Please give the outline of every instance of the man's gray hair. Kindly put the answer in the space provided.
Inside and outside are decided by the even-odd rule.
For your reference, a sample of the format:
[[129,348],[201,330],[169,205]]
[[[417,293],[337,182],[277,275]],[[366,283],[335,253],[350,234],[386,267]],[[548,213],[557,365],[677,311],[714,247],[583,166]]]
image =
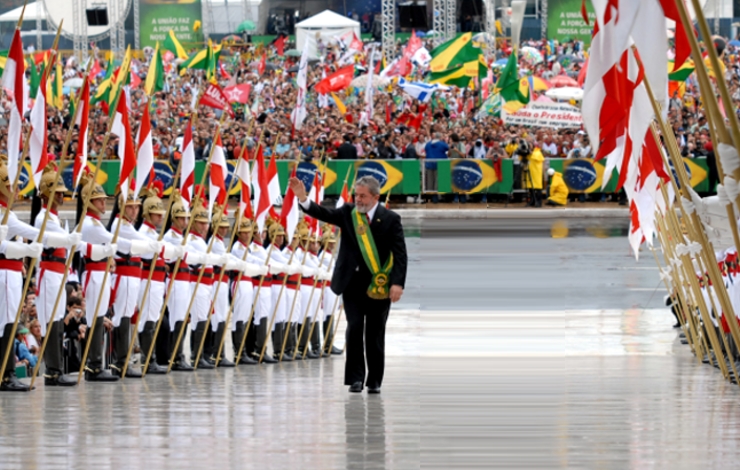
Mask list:
[[372,176],[366,175],[356,180],[355,186],[362,186],[366,187],[373,196],[378,196],[380,193],[380,183],[376,178]]

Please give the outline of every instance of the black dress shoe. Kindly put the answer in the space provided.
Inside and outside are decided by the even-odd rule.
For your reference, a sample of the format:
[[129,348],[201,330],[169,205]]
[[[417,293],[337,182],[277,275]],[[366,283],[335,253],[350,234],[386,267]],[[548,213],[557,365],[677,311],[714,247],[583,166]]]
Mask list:
[[[265,354],[262,359],[261,363],[270,364],[275,364],[279,362],[278,360],[267,354]],[[255,354],[256,359],[258,364],[259,362],[259,355]]]
[[258,361],[252,358],[245,354],[243,354],[241,358],[237,363],[239,365],[254,365],[258,364]]
[[201,357],[198,362],[197,367],[199,369],[206,369],[206,370],[215,368],[215,366],[205,359],[206,358]]
[[[129,366],[126,370],[126,378],[141,378],[142,376],[141,372]],[[122,366],[111,365],[111,371],[112,375],[120,378],[123,370]]]
[[381,387],[379,386],[368,386],[368,394],[380,394],[381,392]]
[[15,392],[26,392],[31,390],[30,386],[23,383],[13,374],[8,376],[2,380],[2,382],[0,385],[0,391]]
[[330,353],[330,354],[335,355],[342,355],[343,351],[334,346],[332,346]]
[[194,371],[194,368],[190,365],[183,359],[182,360],[176,361],[173,365],[172,370],[177,371],[190,372]]
[[362,382],[354,382],[349,388],[349,392],[356,393],[361,393],[363,388],[363,386]]
[[316,353],[312,351],[308,351],[305,357],[309,359],[318,359],[320,356]]
[[[231,368],[236,366],[236,364],[225,357],[222,357],[216,366],[219,367]],[[216,365],[216,358],[211,358],[211,362],[215,365]]]
[[53,375],[44,375],[45,382],[45,386],[73,386],[77,385],[77,381],[71,377],[61,374],[55,374]]
[[290,354],[286,351],[283,356],[281,360],[278,354],[277,356],[276,354],[275,359],[277,359],[278,361],[287,362],[291,362],[293,361],[292,354]]
[[96,369],[94,370],[87,368],[85,370],[85,380],[95,382],[114,382],[119,380],[119,377],[111,374],[108,370],[102,369]]
[[162,375],[167,374],[167,368],[165,367],[160,366],[159,364],[151,361],[147,370],[147,374]]

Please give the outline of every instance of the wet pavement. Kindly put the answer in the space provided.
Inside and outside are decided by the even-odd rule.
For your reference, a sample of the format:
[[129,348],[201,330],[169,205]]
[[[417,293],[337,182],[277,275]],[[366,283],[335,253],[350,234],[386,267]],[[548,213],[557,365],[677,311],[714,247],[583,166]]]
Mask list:
[[29,394],[0,396],[0,468],[319,468],[323,469],[514,468],[730,468],[740,455],[740,388],[724,382],[716,369],[699,364],[677,340],[671,315],[662,307],[664,292],[651,254],[645,250],[637,263],[617,229],[585,225],[564,235],[544,222],[519,232],[488,222],[462,233],[458,221],[419,226],[422,238],[409,238],[410,270],[405,298],[392,311],[388,326],[386,375],[382,395],[349,394],[342,384],[343,357],[277,365],[152,376],[119,384],[84,384],[73,390],[39,389]]

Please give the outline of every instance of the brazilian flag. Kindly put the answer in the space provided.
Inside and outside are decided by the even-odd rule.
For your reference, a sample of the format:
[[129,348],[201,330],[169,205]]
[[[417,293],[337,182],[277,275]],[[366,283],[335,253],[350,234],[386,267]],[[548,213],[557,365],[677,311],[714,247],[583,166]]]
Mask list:
[[458,37],[450,40],[433,49],[431,53],[432,59],[429,66],[431,72],[436,73],[455,68],[476,60],[480,54],[480,49],[474,46],[472,40],[472,33],[465,33]]
[[486,77],[488,71],[488,67],[482,55],[479,55],[477,60],[470,61],[458,67],[440,72],[432,72],[430,76],[430,83],[435,83],[447,85],[454,85],[463,88],[468,86],[471,78],[476,77],[482,79]]
[[91,104],[95,104],[101,101],[109,102],[109,97],[113,79],[113,75],[115,67],[113,61],[109,61],[105,76],[98,86],[95,95],[91,99]]
[[146,93],[149,96],[164,89],[164,67],[159,46],[159,42],[157,42],[154,54],[152,57],[144,87]]
[[372,176],[381,184],[380,192],[384,194],[403,182],[403,173],[389,162],[378,160],[367,160],[356,163],[356,169],[355,174],[358,179],[364,176]]
[[683,82],[687,80],[690,75],[694,72],[695,66],[692,60],[686,60],[679,69],[673,72],[674,65],[674,61],[670,60],[668,63],[668,76],[669,80]]
[[216,69],[218,61],[220,57],[221,45],[213,46],[209,39],[209,44],[207,48],[199,51],[190,56],[186,61],[179,65],[180,75],[183,76],[188,69],[205,70],[207,79],[209,79],[216,76]]
[[527,78],[520,79],[518,71],[517,58],[516,54],[512,53],[509,57],[506,65],[502,71],[493,93],[499,93],[505,102],[504,108],[507,112],[512,113],[529,103],[530,98],[529,89],[529,84]]
[[170,51],[174,53],[177,58],[184,60],[188,58],[188,56],[185,50],[177,38],[173,30],[170,30],[167,37],[165,39],[163,44],[163,48]]

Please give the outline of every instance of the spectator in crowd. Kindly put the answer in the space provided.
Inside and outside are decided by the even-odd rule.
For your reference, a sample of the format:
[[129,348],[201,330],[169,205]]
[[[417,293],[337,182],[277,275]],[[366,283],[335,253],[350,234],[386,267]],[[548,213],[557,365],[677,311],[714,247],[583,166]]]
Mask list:
[[84,312],[85,310],[85,301],[83,297],[79,296],[70,296],[67,302],[67,313],[63,320],[65,337],[68,340],[66,354],[67,354],[68,368],[70,371],[79,370],[80,366],[81,352],[79,347],[83,345],[86,338],[87,330],[88,326]]
[[351,134],[345,134],[344,138],[342,143],[337,150],[337,159],[357,159],[357,151],[356,147],[352,143],[353,139]]
[[26,326],[21,326],[16,333],[16,338],[14,344],[14,350],[16,358],[16,365],[24,365],[28,368],[31,369],[35,367],[38,360],[37,356],[30,351],[28,346],[26,336],[29,335],[29,330]]
[[431,201],[435,204],[439,202],[439,197],[436,193],[438,185],[437,175],[438,169],[436,160],[447,159],[449,148],[448,144],[444,141],[441,133],[437,132],[432,140],[426,144],[425,149],[425,175],[424,173],[425,190],[429,192],[435,192],[432,196]]

